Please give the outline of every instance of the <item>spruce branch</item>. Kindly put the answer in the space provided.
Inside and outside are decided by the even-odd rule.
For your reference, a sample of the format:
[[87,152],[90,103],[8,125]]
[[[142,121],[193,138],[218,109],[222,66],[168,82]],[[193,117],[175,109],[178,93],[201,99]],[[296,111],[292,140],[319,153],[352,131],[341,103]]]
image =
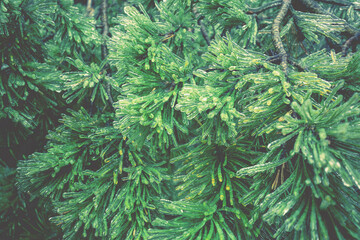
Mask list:
[[285,16],[290,6],[291,2],[291,0],[283,0],[283,4],[278,14],[274,20],[272,27],[272,32],[274,44],[281,57],[281,63],[280,63],[284,71],[286,75],[287,73],[287,59],[288,57],[281,40],[280,31],[280,24]]
[[269,9],[277,7],[282,5],[282,1],[281,0],[277,1],[271,2],[262,6],[255,8],[249,8],[249,10],[245,13],[250,14],[258,14],[263,12]]
[[[103,43],[101,46],[102,58],[103,60],[107,58],[108,54],[108,51],[106,43],[107,42],[106,39],[109,33],[108,19],[107,14],[107,0],[102,0],[101,13],[101,20],[103,27],[102,36],[103,34]],[[108,82],[106,86],[106,91],[109,98],[109,101],[111,104],[112,107],[114,102],[111,94],[111,86],[109,82]],[[105,69],[110,69],[109,64],[105,64]]]
[[342,55],[344,58],[347,54],[347,51],[350,46],[353,48],[355,48],[360,42],[360,32],[359,32],[353,36],[346,41],[342,48]]

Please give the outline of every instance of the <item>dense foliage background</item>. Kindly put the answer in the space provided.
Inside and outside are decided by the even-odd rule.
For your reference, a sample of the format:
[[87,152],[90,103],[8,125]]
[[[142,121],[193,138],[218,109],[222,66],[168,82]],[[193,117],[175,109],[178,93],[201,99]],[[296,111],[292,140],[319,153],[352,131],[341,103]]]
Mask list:
[[360,50],[360,3],[355,0],[292,0],[275,1],[209,0],[83,0],[0,0],[0,239],[347,239],[360,239],[360,175],[359,170],[360,144]]

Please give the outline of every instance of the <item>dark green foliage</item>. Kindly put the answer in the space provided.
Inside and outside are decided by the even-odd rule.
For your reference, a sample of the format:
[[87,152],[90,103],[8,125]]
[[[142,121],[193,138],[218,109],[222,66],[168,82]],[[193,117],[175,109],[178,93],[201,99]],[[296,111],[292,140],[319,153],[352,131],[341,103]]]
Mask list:
[[7,167],[0,166],[0,223],[1,221],[0,235],[1,239],[50,239],[56,237],[58,233],[55,227],[49,223],[49,216],[53,215],[49,205],[45,204],[44,201],[37,199],[33,199],[33,197],[27,193],[18,192],[16,188],[14,188],[16,171]]
[[[0,122],[2,126],[0,144],[4,160],[8,161],[9,166],[14,167],[17,163],[13,160],[24,157],[22,154],[30,154],[28,149],[19,146],[26,143],[27,138],[33,137],[35,141],[40,141],[45,135],[48,129],[52,127],[56,121],[56,116],[63,105],[62,100],[57,92],[60,84],[56,79],[58,75],[56,67],[49,64],[48,58],[45,54],[45,49],[42,41],[54,23],[49,14],[53,12],[55,6],[52,2],[38,1],[34,2],[28,1],[1,1],[2,9],[0,13],[2,17],[1,25],[0,46],[1,50],[0,105]],[[37,131],[37,136],[31,136],[34,131]],[[3,132],[5,129],[10,131]]]
[[209,239],[360,239],[360,177],[359,172],[360,142],[359,66],[358,36],[360,24],[359,4],[355,1],[325,1],[303,0],[295,1],[155,0],[94,0],[87,7],[87,1],[55,0],[4,1],[0,2],[1,75],[0,80],[0,205],[0,239]]
[[[61,112],[65,110],[65,102],[61,96],[64,86],[60,76],[63,70],[69,71],[68,66],[59,65],[64,59],[64,52],[70,53],[72,57],[76,49],[80,53],[88,52],[86,48],[90,48],[84,42],[100,44],[100,39],[96,34],[95,27],[79,15],[78,8],[71,6],[72,2],[59,4],[55,1],[26,1],[1,1],[0,22],[1,73],[0,82],[0,158],[2,165],[15,168],[17,160],[22,159],[35,151],[41,150],[46,141],[45,137],[49,130],[56,126]],[[7,224],[2,236],[6,239],[11,238],[25,238],[39,239],[39,233],[42,238],[54,237],[48,225],[49,209],[43,209],[43,200],[33,199],[40,195],[31,195],[31,200],[22,194],[18,194],[16,189],[8,189],[14,197],[18,195],[13,205],[4,205],[2,209],[4,218],[1,219],[1,225]],[[73,41],[74,30],[68,31],[68,25],[72,26],[81,32],[80,37],[84,41]],[[71,17],[74,22],[64,26],[63,22],[68,22]],[[34,210],[41,218],[38,222]],[[11,184],[15,183],[13,172]],[[59,47],[54,44],[67,43]],[[68,37],[64,32],[70,33]],[[33,220],[35,225],[30,225]],[[55,32],[60,35],[54,36]]]
[[[58,200],[61,198],[62,193],[68,189],[73,190],[74,182],[82,182],[86,179],[85,169],[92,169],[93,165],[100,165],[96,162],[99,151],[105,147],[101,145],[95,148],[89,135],[94,133],[98,127],[104,127],[109,118],[106,114],[99,116],[100,115],[91,116],[83,109],[78,112],[73,112],[73,117],[65,116],[61,121],[63,124],[47,136],[48,140],[45,153],[35,153],[29,157],[28,161],[20,161],[18,167],[20,188],[24,191],[28,191]],[[47,183],[46,186],[42,186],[44,181]],[[32,181],[27,181],[29,176]]]
[[[125,138],[118,134],[114,128],[109,126],[109,120],[113,115],[105,114],[90,117],[83,108],[80,112],[74,112],[72,117],[65,117],[61,122],[65,123],[47,136],[49,140],[46,153],[34,153],[28,160],[20,162],[18,167],[20,188],[24,191],[29,191],[34,194],[38,194],[55,200],[54,205],[60,215],[51,219],[65,231],[64,238],[92,237],[96,236],[114,239],[123,239],[127,234],[139,237],[147,236],[146,228],[151,220],[151,211],[155,208],[151,206],[152,197],[161,194],[160,182],[166,177],[166,169],[161,167],[166,162],[158,162],[145,152],[139,153],[127,146]],[[26,181],[31,175],[32,181]],[[45,188],[41,185],[45,182],[47,183]]]

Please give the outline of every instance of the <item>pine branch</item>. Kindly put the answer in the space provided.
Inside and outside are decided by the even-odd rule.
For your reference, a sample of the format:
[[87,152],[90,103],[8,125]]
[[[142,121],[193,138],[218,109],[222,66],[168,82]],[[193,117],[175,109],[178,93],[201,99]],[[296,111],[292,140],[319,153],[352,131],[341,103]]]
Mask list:
[[288,57],[281,40],[280,31],[280,24],[285,16],[290,6],[291,2],[291,0],[284,0],[281,8],[278,14],[274,20],[272,27],[272,32],[274,44],[277,50],[281,56],[281,66],[282,66],[285,73],[286,75],[287,73],[287,67],[288,69],[287,63],[287,59]]
[[256,8],[249,8],[249,10],[245,13],[250,14],[258,14],[269,9],[277,7],[282,5],[282,1],[280,0],[278,1],[271,2],[260,7]]
[[359,32],[352,37],[348,39],[345,43],[342,48],[342,55],[344,58],[347,54],[347,51],[350,46],[353,48],[355,48],[360,42],[360,32]]
[[[329,15],[335,20],[338,20],[339,18],[333,14],[330,13],[321,7],[319,4],[312,0],[301,0],[301,2],[305,5],[307,10],[310,12],[318,14]],[[346,22],[346,23],[344,26],[343,32],[344,32],[352,36],[354,36],[358,31],[358,30]]]
[[334,5],[341,6],[353,6],[354,10],[355,10],[359,11],[360,9],[360,5],[357,5],[352,2],[351,2],[344,0],[319,0],[317,1],[321,2]]
[[[103,33],[102,31],[103,39],[103,43],[101,46],[102,58],[103,60],[107,58],[108,54],[108,51],[106,43],[106,39],[109,33],[108,19],[107,14],[107,0],[102,0],[101,13],[101,20],[103,27]],[[111,87],[110,83],[107,83],[106,90],[107,94],[109,98],[109,101],[111,104],[112,107],[114,102],[111,94]],[[105,66],[105,69],[109,69],[109,65],[107,63]]]

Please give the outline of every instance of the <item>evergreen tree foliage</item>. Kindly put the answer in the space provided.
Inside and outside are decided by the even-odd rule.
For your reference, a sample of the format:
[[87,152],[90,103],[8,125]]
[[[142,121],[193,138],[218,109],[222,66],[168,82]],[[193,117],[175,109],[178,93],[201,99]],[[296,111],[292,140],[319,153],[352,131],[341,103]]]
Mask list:
[[79,1],[67,0],[2,0],[0,14],[1,78],[0,85],[0,161],[0,237],[6,239],[344,239],[360,239],[360,175],[359,170],[360,144],[360,101],[359,97],[360,63],[360,3],[355,0],[244,1],[240,0],[130,0],[126,1],[108,0]]

